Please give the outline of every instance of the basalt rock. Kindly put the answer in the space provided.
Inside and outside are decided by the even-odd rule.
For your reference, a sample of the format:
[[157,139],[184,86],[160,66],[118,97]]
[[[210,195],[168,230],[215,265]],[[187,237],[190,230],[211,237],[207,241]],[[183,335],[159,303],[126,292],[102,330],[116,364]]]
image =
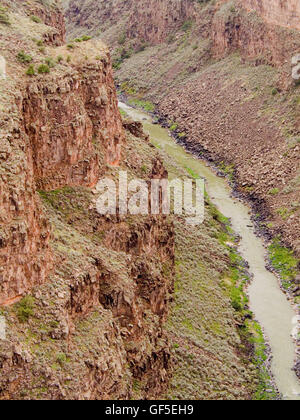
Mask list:
[[[11,42],[11,32],[2,32],[6,47],[4,55],[8,65],[6,80],[0,80],[0,303],[6,321],[6,340],[0,340],[0,399],[93,399],[128,399],[137,396],[141,398],[158,398],[166,390],[172,367],[170,347],[164,326],[173,292],[174,270],[174,231],[172,223],[164,216],[128,219],[112,216],[103,217],[96,212],[94,187],[102,175],[114,173],[116,165],[128,170],[125,158],[135,160],[131,149],[127,150],[125,132],[119,110],[108,49],[99,41],[80,42],[70,49],[62,45],[65,33],[61,13],[53,2],[46,8],[36,1],[14,3],[6,0],[10,16],[24,22],[24,32],[43,39],[46,46],[42,52],[31,38],[23,39],[20,44]],[[21,48],[32,55],[35,70],[45,60],[44,51],[50,58],[48,72],[29,77],[23,64],[16,59]],[[134,135],[149,148],[148,138],[140,125],[133,122],[126,126],[126,136]],[[168,175],[161,161],[154,157],[152,176]],[[19,27],[12,25],[15,38],[21,38]],[[38,17],[44,22],[32,21],[32,16]],[[30,294],[29,300],[21,299]]]

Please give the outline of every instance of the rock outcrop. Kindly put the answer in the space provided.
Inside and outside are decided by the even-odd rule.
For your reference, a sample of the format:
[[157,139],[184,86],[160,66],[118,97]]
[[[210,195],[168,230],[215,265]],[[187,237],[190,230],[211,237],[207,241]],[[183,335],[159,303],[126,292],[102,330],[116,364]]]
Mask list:
[[[121,155],[121,145],[124,140],[121,118],[118,111],[116,94],[113,83],[109,54],[104,50],[100,52],[104,45],[96,43],[93,47],[95,53],[103,55],[82,65],[78,63],[55,70],[48,76],[40,76],[33,80],[28,79],[21,88],[17,81],[10,79],[5,87],[13,105],[2,111],[3,122],[1,126],[2,150],[1,209],[2,213],[1,234],[1,273],[0,302],[4,303],[21,295],[34,285],[44,282],[49,271],[47,267],[51,264],[50,251],[48,247],[50,231],[39,208],[37,190],[57,189],[69,185],[81,185],[92,186],[96,184],[100,174],[106,164],[118,165]],[[78,49],[77,58],[81,56]]]
[[[40,190],[55,189],[67,185],[86,185],[93,186],[97,183],[101,169],[107,163],[116,165],[120,162],[121,154],[121,145],[124,140],[124,135],[118,111],[116,95],[112,77],[111,65],[108,56],[103,56],[99,61],[74,69],[73,74],[67,74],[58,80],[56,75],[48,78],[46,86],[44,81],[29,84],[23,99],[23,110],[25,130],[30,139],[33,156],[35,180]],[[100,163],[97,145],[105,152],[105,160]]]
[[260,14],[267,22],[272,24],[295,29],[300,30],[300,4],[298,0],[289,0],[285,1],[279,0],[243,0],[243,5],[249,10],[254,10]]
[[[6,45],[3,54],[8,64],[7,79],[0,79],[0,304],[7,325],[6,340],[0,340],[0,399],[61,399],[86,399],[156,398],[165,392],[171,372],[171,354],[164,326],[173,290],[174,260],[174,235],[172,223],[163,216],[129,219],[110,216],[102,217],[96,212],[94,187],[103,174],[112,174],[116,167],[122,165],[124,170],[136,171],[140,175],[136,157],[126,148],[125,131],[119,111],[110,58],[107,48],[99,41],[89,40],[67,46],[62,45],[65,33],[62,16],[54,1],[47,8],[35,1],[17,3],[5,1],[11,25],[0,27],[1,40]],[[168,175],[161,162],[154,156],[152,176]],[[137,125],[133,134],[149,147],[147,137]],[[28,332],[35,341],[24,339]],[[21,40],[11,44],[12,36]],[[24,22],[21,33],[18,21]]]

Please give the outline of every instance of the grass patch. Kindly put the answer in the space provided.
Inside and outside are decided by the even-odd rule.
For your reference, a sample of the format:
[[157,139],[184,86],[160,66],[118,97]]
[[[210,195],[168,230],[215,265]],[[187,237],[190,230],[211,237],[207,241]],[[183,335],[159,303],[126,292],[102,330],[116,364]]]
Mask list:
[[178,127],[178,123],[174,122],[175,123],[172,122],[170,126],[170,130],[172,131],[176,131]]
[[145,101],[137,99],[132,98],[128,101],[130,105],[135,106],[144,110],[147,112],[154,112],[155,108],[155,105],[149,101]]
[[33,15],[33,16],[30,17],[31,20],[36,23],[42,23],[42,20],[38,17]]
[[30,76],[34,76],[35,74],[35,70],[33,65],[30,65],[27,70],[26,73],[26,75]]
[[279,189],[277,188],[273,188],[269,190],[269,195],[277,195],[279,193]]
[[233,164],[229,164],[227,165],[226,163],[222,161],[219,166],[222,172],[232,181],[234,180],[235,170],[235,166]]
[[35,301],[33,297],[28,295],[29,296],[24,297],[16,306],[16,313],[18,320],[22,323],[24,323],[28,321],[30,317],[34,316]]
[[276,271],[280,274],[280,276],[283,281],[283,287],[287,289],[290,287],[298,272],[297,267],[298,269],[299,260],[294,256],[294,252],[282,246],[279,239],[275,239],[271,245],[269,246],[269,250],[270,258],[272,265]]

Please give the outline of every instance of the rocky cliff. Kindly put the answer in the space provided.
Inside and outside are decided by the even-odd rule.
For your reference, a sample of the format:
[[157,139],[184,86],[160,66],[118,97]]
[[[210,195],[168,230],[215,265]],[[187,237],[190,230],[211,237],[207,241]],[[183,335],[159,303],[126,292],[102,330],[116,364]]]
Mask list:
[[[153,171],[146,175],[138,165],[139,159],[126,145],[124,128],[118,108],[109,52],[102,42],[86,39],[64,46],[63,17],[55,1],[44,7],[37,1],[24,2],[6,1],[1,11],[5,15],[6,23],[0,23],[0,51],[6,63],[6,78],[0,79],[0,223],[0,312],[6,321],[6,340],[0,340],[0,399],[84,399],[131,398],[137,393],[140,398],[155,397],[162,394],[167,385],[171,366],[169,343],[164,327],[173,288],[174,252],[174,235],[171,221],[161,216],[129,220],[116,217],[100,217],[95,208],[96,184],[101,175],[117,177],[117,169],[120,165],[134,176],[154,177],[167,174],[158,157],[153,154]],[[143,134],[140,141],[147,142]]]
[[[16,35],[18,28],[17,24],[12,23],[8,28],[2,27],[1,49],[7,62],[8,72],[6,80],[2,80],[2,100],[11,104],[2,108],[2,165],[1,208],[3,212],[1,251],[3,262],[0,301],[14,298],[31,288],[33,284],[40,283],[45,280],[50,262],[48,245],[49,233],[38,206],[37,189],[53,189],[69,185],[96,185],[101,169],[101,165],[118,163],[120,159],[121,147],[124,137],[121,120],[117,108],[117,102],[108,53],[101,43],[79,48],[72,65],[61,64],[49,74],[30,77],[25,75],[26,68],[22,61],[36,63],[37,69],[45,59],[50,64],[43,68],[48,72],[59,54],[62,60],[67,60],[67,49],[63,47],[57,51],[50,44],[48,51],[50,57],[45,58],[40,51],[33,41],[26,39],[26,31],[19,43],[8,47],[11,37]],[[32,4],[20,11],[18,17],[30,26],[35,25],[42,31],[43,39],[52,39],[47,34],[53,31],[52,27],[32,22],[28,16],[34,9]],[[104,157],[100,157],[97,147],[102,151]],[[90,54],[88,63],[84,56]],[[61,13],[56,20],[61,20]]]
[[245,7],[249,10],[254,10],[258,12],[267,22],[273,24],[296,29],[300,30],[300,3],[296,0],[290,0],[286,1],[276,0],[244,0],[243,3]]

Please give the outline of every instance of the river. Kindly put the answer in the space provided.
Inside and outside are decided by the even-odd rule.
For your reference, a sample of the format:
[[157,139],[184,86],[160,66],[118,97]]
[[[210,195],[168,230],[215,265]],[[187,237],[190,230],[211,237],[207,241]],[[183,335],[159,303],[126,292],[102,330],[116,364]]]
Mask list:
[[267,252],[262,239],[256,236],[251,218],[251,212],[248,206],[232,196],[232,191],[226,179],[220,177],[203,161],[186,152],[182,146],[178,145],[165,129],[158,125],[152,123],[152,118],[144,112],[133,108],[123,103],[119,103],[120,108],[124,110],[130,117],[137,121],[141,121],[153,144],[158,146],[185,168],[190,168],[201,177],[206,178],[206,190],[211,200],[221,213],[230,218],[233,230],[241,237],[239,251],[243,258],[248,262],[253,279],[247,291],[250,302],[250,308],[263,329],[270,345],[273,357],[271,368],[277,386],[285,400],[300,400],[300,384],[295,373],[292,369],[294,364],[296,346],[292,338],[293,323],[296,313],[286,296],[280,288],[278,278],[266,269],[265,257]]

